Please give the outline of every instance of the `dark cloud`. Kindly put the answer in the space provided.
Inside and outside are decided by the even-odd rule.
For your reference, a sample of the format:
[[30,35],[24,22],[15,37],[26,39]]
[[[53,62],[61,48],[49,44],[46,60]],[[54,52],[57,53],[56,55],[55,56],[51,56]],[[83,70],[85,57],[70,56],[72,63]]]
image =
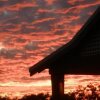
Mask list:
[[13,56],[16,55],[12,53],[8,54],[8,53],[9,52],[4,49],[2,49],[0,53],[0,56],[3,56],[9,58],[7,57],[11,58],[10,57],[9,55]]
[[18,52],[16,49],[7,50],[3,49],[2,49],[0,53],[0,56],[2,56],[7,59],[13,59]]
[[8,0],[8,3],[12,5],[16,4],[17,3],[23,3],[25,1],[23,0],[9,0],[11,1]]
[[58,35],[63,35],[66,31],[67,30],[59,30],[54,33]]
[[54,3],[55,6],[56,4],[55,8],[57,9],[58,7],[58,9],[62,9],[71,7],[67,2],[66,0],[56,0]]
[[41,0],[36,0],[37,5],[41,8],[43,8],[47,5],[46,4],[45,0],[39,1]]
[[24,48],[26,49],[24,50],[34,50],[38,49],[38,47],[36,43],[35,42],[32,42],[28,43],[27,46],[26,44]]
[[18,38],[17,37],[16,42],[22,43],[26,42],[26,39],[20,38]]
[[7,1],[0,1],[0,7],[4,7],[6,5]]
[[36,20],[35,17],[36,15],[35,14],[37,10],[37,8],[35,7],[24,7],[26,8],[22,8],[18,13],[19,18],[20,18],[24,21],[32,23],[31,22],[35,20]]

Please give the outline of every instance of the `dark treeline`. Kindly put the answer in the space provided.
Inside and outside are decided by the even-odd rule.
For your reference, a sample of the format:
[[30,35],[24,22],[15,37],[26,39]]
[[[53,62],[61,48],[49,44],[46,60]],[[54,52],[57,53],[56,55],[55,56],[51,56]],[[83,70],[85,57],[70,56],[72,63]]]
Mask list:
[[[64,100],[100,100],[100,85],[94,86],[94,85],[90,83],[91,84],[89,84],[85,87],[84,87],[80,85],[78,87],[75,91],[71,92],[68,93],[64,95]],[[20,99],[16,98],[11,99],[8,97],[0,97],[0,100],[52,100],[52,98],[48,93],[46,94],[41,93],[36,95],[35,94],[25,95],[21,98]]]
[[30,95],[26,95],[20,99],[18,100],[49,100],[50,96],[48,93],[46,94],[41,93],[37,95],[32,94]]
[[5,97],[1,97],[0,95],[0,100],[50,100],[50,95],[48,93],[46,94],[41,93],[36,95],[35,94],[25,95],[21,98],[19,99],[16,97],[12,99],[11,98],[6,96]]

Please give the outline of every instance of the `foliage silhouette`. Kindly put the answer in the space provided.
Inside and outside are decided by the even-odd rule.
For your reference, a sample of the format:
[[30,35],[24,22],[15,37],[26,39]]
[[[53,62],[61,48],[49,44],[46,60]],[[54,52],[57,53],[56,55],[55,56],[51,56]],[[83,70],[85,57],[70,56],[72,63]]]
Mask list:
[[39,93],[41,94],[36,95],[32,94],[30,95],[26,95],[20,99],[18,100],[47,100],[47,99],[49,96],[48,92],[47,94]]
[[[88,85],[84,87],[80,85],[78,87],[75,91],[71,92],[68,93],[64,95],[64,100],[100,100],[100,86],[98,83],[96,86],[90,83],[89,85],[88,83]],[[10,99],[10,97],[6,96],[4,97],[0,96],[0,100],[54,100],[51,98],[53,97],[48,94],[49,93],[46,94],[41,93],[36,95],[35,94],[25,95],[21,98],[20,99],[16,98]]]

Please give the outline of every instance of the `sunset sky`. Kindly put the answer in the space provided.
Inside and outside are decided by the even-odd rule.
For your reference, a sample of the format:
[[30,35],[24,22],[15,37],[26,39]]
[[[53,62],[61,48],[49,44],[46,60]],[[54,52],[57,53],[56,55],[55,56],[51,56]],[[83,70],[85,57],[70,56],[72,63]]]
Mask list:
[[[20,93],[27,92],[31,92],[35,93],[41,90],[42,88],[42,91],[47,91],[47,93],[50,89],[50,77],[48,71],[49,70],[46,70],[39,74],[33,75],[35,76],[30,77],[29,74],[28,70],[30,66],[34,65],[34,64],[42,59],[61,46],[69,41],[77,32],[87,20],[100,4],[100,0],[0,0],[0,92],[5,93],[14,93],[12,92],[16,90],[16,95],[20,95]],[[67,85],[74,82],[76,78],[77,77],[79,83],[81,81],[87,82],[89,77],[89,80],[93,80],[95,76],[88,76],[88,77],[82,76],[74,76],[68,75],[66,79],[66,81]],[[98,76],[99,81],[100,81],[100,77]],[[44,88],[44,87],[48,87],[49,88]]]

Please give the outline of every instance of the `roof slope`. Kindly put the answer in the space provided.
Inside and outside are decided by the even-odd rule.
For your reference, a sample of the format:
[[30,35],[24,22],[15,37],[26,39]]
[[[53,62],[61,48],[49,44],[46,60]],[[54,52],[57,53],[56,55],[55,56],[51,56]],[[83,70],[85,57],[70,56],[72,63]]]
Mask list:
[[73,50],[78,47],[82,40],[84,40],[86,36],[87,38],[87,36],[92,34],[89,33],[90,30],[95,28],[96,27],[99,22],[100,24],[100,7],[98,7],[98,8],[95,12],[84,25],[80,30],[74,37],[71,41],[64,45],[60,48],[54,52],[52,53],[48,56],[39,62],[37,63],[33,66],[29,68],[30,75],[32,75],[38,72],[40,72],[49,67],[49,65],[53,63],[54,62],[56,62],[54,61],[60,58],[64,58],[63,57],[65,54],[70,55]]

